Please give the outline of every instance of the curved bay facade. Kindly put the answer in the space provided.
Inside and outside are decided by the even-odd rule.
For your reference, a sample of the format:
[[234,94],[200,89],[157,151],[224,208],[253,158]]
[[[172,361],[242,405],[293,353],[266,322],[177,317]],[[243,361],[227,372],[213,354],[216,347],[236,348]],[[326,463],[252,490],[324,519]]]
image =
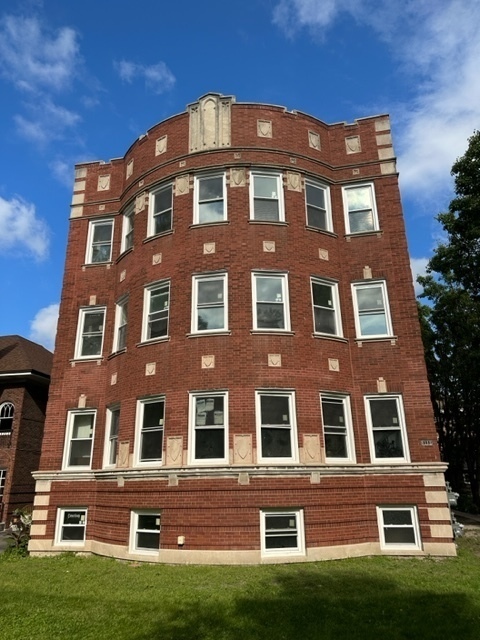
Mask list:
[[234,98],[209,93],[182,113],[156,125],[134,143],[123,158],[77,165],[60,316],[40,471],[34,475],[37,481],[31,551],[37,554],[75,550],[153,562],[244,563],[302,561],[370,554],[454,554],[449,511],[425,372],[388,116],[382,115],[330,126],[311,116],[275,106],[235,102]]

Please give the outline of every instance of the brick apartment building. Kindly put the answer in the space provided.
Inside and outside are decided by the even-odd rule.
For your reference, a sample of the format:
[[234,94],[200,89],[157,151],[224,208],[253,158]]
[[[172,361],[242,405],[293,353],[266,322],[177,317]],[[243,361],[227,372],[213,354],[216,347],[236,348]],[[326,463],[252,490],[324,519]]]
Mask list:
[[69,240],[47,422],[37,485],[30,551],[37,553],[76,550],[150,562],[241,563],[304,561],[371,554],[452,555],[455,550],[425,371],[388,115],[329,125],[312,116],[276,106],[235,102],[234,97],[208,94],[182,112],[156,125],[134,142],[122,159],[78,164],[76,168]]
[[40,455],[53,354],[43,347],[17,335],[0,336],[0,531],[9,525],[14,509],[33,504],[35,484],[31,473],[39,468]]

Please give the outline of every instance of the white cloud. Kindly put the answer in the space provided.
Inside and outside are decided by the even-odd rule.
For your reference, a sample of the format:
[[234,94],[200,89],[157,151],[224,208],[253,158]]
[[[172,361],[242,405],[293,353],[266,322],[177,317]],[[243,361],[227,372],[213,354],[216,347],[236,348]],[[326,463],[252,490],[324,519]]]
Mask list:
[[414,95],[411,103],[393,107],[399,111],[395,115],[398,120],[395,138],[403,191],[419,198],[430,198],[434,192],[449,192],[452,186],[449,176],[452,163],[465,151],[468,139],[480,121],[480,75],[478,71],[480,56],[480,4],[475,0],[441,0],[435,3],[430,0],[406,0],[400,3],[386,0],[280,0],[274,11],[273,21],[290,37],[306,27],[314,37],[325,37],[328,29],[341,14],[347,13],[360,24],[374,30],[380,39],[387,43],[402,72],[410,77]]
[[39,310],[30,324],[30,334],[29,338],[34,341],[41,344],[51,351],[54,349],[55,340],[59,310],[59,304],[52,304]]
[[61,106],[54,104],[49,98],[45,98],[37,102],[27,105],[30,115],[28,118],[18,114],[14,118],[17,129],[21,136],[38,144],[44,145],[54,140],[63,139],[65,135],[66,130],[75,127],[81,120],[80,115]]
[[73,172],[74,162],[69,162],[63,159],[58,158],[49,163],[49,166],[52,171],[55,178],[62,184],[72,190],[73,182]]
[[31,255],[36,259],[41,260],[47,258],[49,247],[49,231],[45,221],[37,217],[35,206],[17,196],[8,201],[0,196],[0,253],[26,253]]
[[419,275],[424,276],[426,275],[426,268],[430,258],[423,257],[421,258],[410,258],[410,264],[415,291],[415,293],[417,296],[423,291],[423,287],[417,282],[417,278]]
[[154,93],[160,94],[171,89],[175,83],[175,78],[165,63],[161,61],[153,65],[142,65],[126,60],[122,60],[118,62],[114,62],[114,66],[121,79],[125,82],[131,84],[136,78],[143,78],[146,87]]
[[38,18],[7,15],[0,20],[0,73],[18,88],[30,92],[45,89],[59,91],[69,86],[80,62],[76,31],[68,27],[63,27],[54,33],[47,29]]

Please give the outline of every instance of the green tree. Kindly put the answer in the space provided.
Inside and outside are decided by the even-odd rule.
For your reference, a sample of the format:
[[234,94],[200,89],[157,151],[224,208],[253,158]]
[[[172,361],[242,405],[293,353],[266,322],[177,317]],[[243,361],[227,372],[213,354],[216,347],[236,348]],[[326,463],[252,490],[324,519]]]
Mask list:
[[442,455],[450,466],[448,475],[455,489],[461,487],[464,466],[467,473],[474,503],[480,508],[480,132],[475,132],[470,139],[467,151],[451,168],[455,181],[455,198],[451,201],[448,211],[437,218],[442,225],[447,239],[436,248],[427,268],[427,276],[418,278],[424,289],[422,296],[430,300],[430,305],[420,306],[420,316],[432,399]]

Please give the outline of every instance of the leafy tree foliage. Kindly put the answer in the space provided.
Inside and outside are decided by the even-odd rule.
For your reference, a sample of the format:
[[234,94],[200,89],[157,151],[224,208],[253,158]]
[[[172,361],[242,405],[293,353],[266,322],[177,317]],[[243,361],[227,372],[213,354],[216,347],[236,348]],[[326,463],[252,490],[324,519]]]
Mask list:
[[480,509],[480,132],[475,132],[470,139],[467,151],[451,168],[455,181],[455,198],[451,201],[448,211],[437,216],[446,234],[446,241],[437,247],[427,269],[428,276],[418,278],[424,289],[422,297],[430,300],[431,306],[421,305],[420,316],[432,398],[442,454],[450,466],[448,474],[454,488],[461,488],[464,468],[468,477],[474,502]]

